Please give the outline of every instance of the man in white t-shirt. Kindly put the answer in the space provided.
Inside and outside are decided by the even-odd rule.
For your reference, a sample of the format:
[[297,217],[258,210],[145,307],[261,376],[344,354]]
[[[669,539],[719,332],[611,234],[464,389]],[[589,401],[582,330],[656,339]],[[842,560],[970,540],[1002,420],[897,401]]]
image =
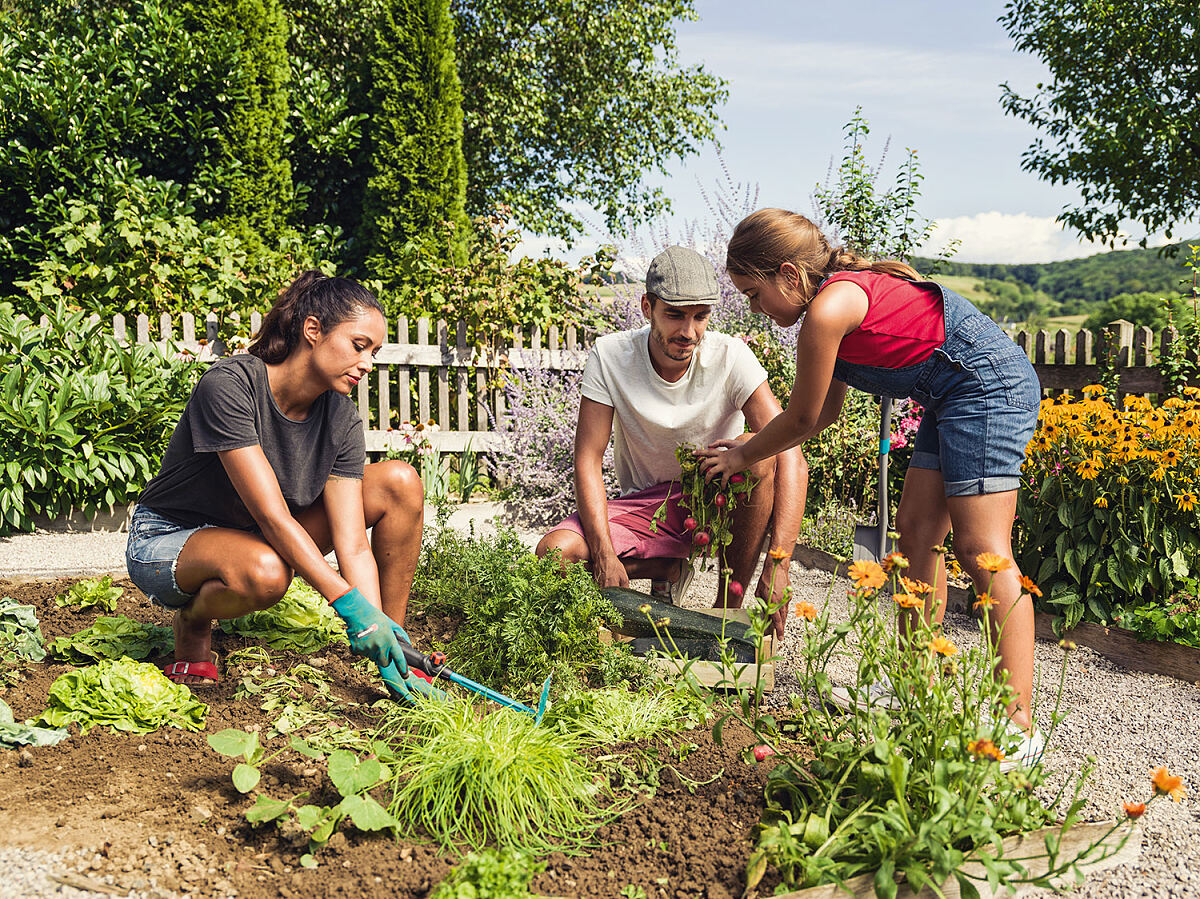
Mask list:
[[[537,547],[539,556],[557,548],[566,562],[587,561],[599,586],[627,586],[631,578],[650,578],[653,593],[678,604],[691,578],[690,555],[693,535],[686,526],[687,512],[680,508],[680,468],[674,451],[682,442],[704,447],[718,440],[740,438],[765,426],[782,408],[767,384],[767,373],[743,340],[705,329],[719,290],[712,265],[699,253],[674,245],[655,257],[649,268],[641,306],[650,326],[603,336],[595,342],[584,371],[575,446],[575,488],[579,511],[546,534]],[[724,568],[732,569],[728,579],[744,589],[753,573],[769,528],[772,546],[782,547],[790,557],[801,524],[807,486],[807,465],[796,447],[750,469],[758,483],[734,514],[733,541],[726,550],[715,606],[741,606],[738,586],[726,591]],[[754,594],[779,607],[788,584],[787,565],[766,564]],[[610,500],[605,493],[601,465],[611,435],[622,497]],[[782,635],[787,607],[775,614],[774,630]],[[666,501],[666,515],[652,528],[655,513]]]

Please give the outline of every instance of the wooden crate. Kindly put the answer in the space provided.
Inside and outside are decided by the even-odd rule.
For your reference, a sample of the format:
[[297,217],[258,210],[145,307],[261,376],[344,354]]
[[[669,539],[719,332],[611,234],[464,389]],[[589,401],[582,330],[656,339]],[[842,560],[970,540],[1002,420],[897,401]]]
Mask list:
[[[712,688],[741,688],[752,689],[760,670],[764,692],[772,692],[775,682],[775,637],[767,633],[764,638],[760,655],[755,664],[745,663],[736,666],[731,670],[718,662],[681,660],[672,658],[648,658],[651,669],[663,675],[675,675],[686,669],[701,685]],[[713,609],[709,610],[694,610],[717,618],[724,617],[727,622],[749,625],[749,613],[743,609]],[[615,640],[627,642],[632,639],[612,632],[602,627],[600,631],[600,642],[611,643]]]

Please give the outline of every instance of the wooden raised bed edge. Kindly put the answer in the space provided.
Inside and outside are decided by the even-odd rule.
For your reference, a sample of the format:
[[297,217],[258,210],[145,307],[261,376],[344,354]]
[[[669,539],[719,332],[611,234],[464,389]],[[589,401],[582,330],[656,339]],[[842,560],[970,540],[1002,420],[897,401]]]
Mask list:
[[[1085,646],[1114,662],[1131,670],[1166,676],[1200,685],[1200,649],[1171,642],[1141,641],[1135,633],[1118,627],[1109,627],[1083,622],[1064,635],[1078,646]],[[822,570],[845,576],[849,563],[821,550],[797,544],[792,558],[807,568]],[[947,608],[952,611],[973,614],[969,590],[951,585],[947,590]],[[1052,626],[1053,616],[1038,611],[1035,615],[1036,638],[1057,643],[1061,638],[1054,633]]]
[[[844,899],[848,897],[875,897],[873,874],[864,874],[846,881],[847,891],[833,883],[779,895],[774,899]],[[1092,861],[1082,861],[1077,866],[1082,873],[1090,874],[1136,860],[1141,853],[1141,834],[1135,831],[1120,849],[1113,850],[1120,841],[1119,833],[1114,833],[1106,844],[1112,854]],[[1068,857],[1084,849],[1110,829],[1111,824],[1078,824],[1065,833],[1060,846],[1059,857]],[[1004,856],[1019,857],[1022,852],[1045,853],[1045,836],[1058,833],[1060,828],[1052,827],[1008,838],[1003,841]],[[997,891],[993,893],[985,879],[974,881],[982,899],[1007,896],[1023,896],[1038,888],[1025,884],[1010,889],[1002,883]],[[915,894],[901,883],[897,899],[933,899],[936,895],[931,889],[925,888]],[[1048,868],[1045,858],[1034,858],[1024,863],[1031,876],[1043,876]],[[958,899],[961,895],[957,880],[952,878],[942,886],[942,895],[948,899]],[[962,869],[972,876],[986,878],[986,870],[982,863],[967,861]],[[1055,880],[1061,888],[1069,888],[1075,884],[1069,873]]]

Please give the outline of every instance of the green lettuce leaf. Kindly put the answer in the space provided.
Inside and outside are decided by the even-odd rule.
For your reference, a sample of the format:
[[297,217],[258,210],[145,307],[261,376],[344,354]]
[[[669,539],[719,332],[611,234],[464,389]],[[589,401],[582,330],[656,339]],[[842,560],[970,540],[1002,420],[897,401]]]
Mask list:
[[53,658],[76,664],[88,664],[101,659],[115,659],[123,657],[140,660],[162,655],[173,649],[175,636],[170,628],[136,621],[123,616],[100,616],[92,626],[71,636],[57,638],[46,646],[47,653]]
[[75,583],[63,593],[58,595],[55,601],[58,606],[77,606],[81,609],[97,608],[110,612],[115,610],[117,601],[123,594],[123,588],[113,586],[112,576],[106,575],[100,578],[86,579]]
[[316,652],[333,642],[346,643],[344,626],[330,606],[318,592],[300,578],[295,578],[284,597],[272,607],[234,619],[220,621],[223,632],[259,639],[271,648],[302,653]]
[[40,746],[47,746],[56,744],[69,736],[69,732],[64,729],[49,729],[36,727],[23,723],[15,722],[11,709],[4,700],[0,699],[0,748],[14,748],[27,745]]
[[78,724],[82,733],[97,725],[107,725],[116,730],[146,734],[167,725],[198,732],[204,727],[208,706],[196,700],[187,686],[173,683],[155,665],[123,658],[116,660],[103,660],[95,665],[71,671],[58,677],[50,687],[47,710],[34,723],[62,728],[71,723]]
[[45,658],[44,642],[39,623],[33,606],[20,604],[10,597],[0,597],[0,657],[4,662],[13,663],[20,661],[41,661]]

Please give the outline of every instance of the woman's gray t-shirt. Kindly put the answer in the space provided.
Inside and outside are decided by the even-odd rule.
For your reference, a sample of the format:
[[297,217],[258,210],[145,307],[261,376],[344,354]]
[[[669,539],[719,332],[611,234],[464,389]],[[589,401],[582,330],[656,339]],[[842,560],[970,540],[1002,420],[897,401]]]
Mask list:
[[259,444],[274,472],[293,516],[306,509],[320,496],[330,475],[362,479],[365,460],[365,445],[362,423],[355,405],[349,398],[329,390],[318,397],[303,422],[287,418],[279,409],[271,393],[265,363],[257,356],[242,354],[214,362],[198,382],[169,441],[160,473],[150,481],[137,502],[186,527],[206,524],[250,530],[258,526],[234,488],[217,453]]

